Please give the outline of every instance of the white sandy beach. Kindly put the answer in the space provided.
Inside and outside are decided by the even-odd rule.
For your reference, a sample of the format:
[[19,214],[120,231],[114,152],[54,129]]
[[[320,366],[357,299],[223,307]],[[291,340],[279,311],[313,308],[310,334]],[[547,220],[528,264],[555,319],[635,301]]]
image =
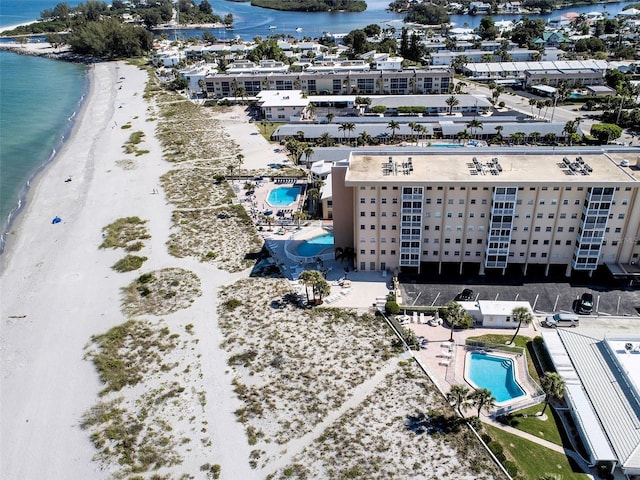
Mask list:
[[[107,478],[113,473],[102,469],[100,463],[92,460],[96,452],[89,439],[90,432],[80,429],[80,417],[97,401],[101,386],[94,365],[84,358],[84,348],[92,335],[102,333],[126,320],[121,310],[120,290],[142,272],[118,273],[110,268],[123,254],[112,250],[99,250],[102,229],[117,218],[135,215],[147,220],[151,238],[141,253],[149,258],[143,271],[177,266],[193,271],[202,280],[202,294],[189,309],[164,317],[176,331],[184,332],[184,324],[193,323],[199,342],[194,349],[202,370],[198,387],[207,394],[207,407],[199,415],[208,421],[208,434],[215,448],[204,448],[199,439],[179,470],[202,476],[198,467],[207,462],[223,464],[227,478],[251,478],[256,475],[248,467],[249,450],[242,425],[237,423],[233,412],[239,405],[225,372],[225,356],[218,348],[220,337],[215,320],[215,296],[218,285],[233,282],[234,276],[193,260],[170,257],[166,250],[171,211],[162,194],[151,193],[159,187],[159,177],[171,167],[162,160],[160,145],[154,138],[155,122],[150,121],[143,95],[147,72],[118,61],[91,66],[91,91],[74,128],[72,137],[45,172],[33,183],[26,207],[7,236],[6,250],[1,257],[0,345],[1,373],[0,479],[34,479]],[[141,147],[151,152],[134,159],[135,168],[125,169],[116,163],[126,157],[121,147],[135,129],[146,133]],[[131,121],[133,129],[123,130],[119,126]],[[61,216],[62,223],[52,224],[53,216]]]

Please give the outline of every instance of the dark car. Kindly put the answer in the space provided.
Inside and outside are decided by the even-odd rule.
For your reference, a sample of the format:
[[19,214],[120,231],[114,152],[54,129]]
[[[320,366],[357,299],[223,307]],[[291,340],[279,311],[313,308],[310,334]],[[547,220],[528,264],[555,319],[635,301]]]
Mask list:
[[579,302],[578,307],[578,313],[587,315],[592,313],[594,302],[593,295],[590,293],[583,293]]
[[455,299],[457,301],[472,301],[473,299],[473,290],[466,288],[463,291],[457,295]]

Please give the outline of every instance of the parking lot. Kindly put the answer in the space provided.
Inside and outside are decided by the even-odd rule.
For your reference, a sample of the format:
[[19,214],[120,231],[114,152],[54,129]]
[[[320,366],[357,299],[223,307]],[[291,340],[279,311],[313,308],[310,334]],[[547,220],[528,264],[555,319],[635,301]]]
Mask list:
[[525,282],[517,285],[501,284],[468,284],[460,283],[452,284],[428,283],[417,283],[401,283],[402,302],[403,306],[441,306],[454,299],[465,287],[473,290],[472,300],[528,301],[536,314],[544,314],[556,312],[574,313],[579,298],[586,292],[592,293],[594,297],[594,305],[592,316],[640,316],[640,290],[630,290],[606,287],[590,287],[578,286],[567,283],[548,282],[530,283]]

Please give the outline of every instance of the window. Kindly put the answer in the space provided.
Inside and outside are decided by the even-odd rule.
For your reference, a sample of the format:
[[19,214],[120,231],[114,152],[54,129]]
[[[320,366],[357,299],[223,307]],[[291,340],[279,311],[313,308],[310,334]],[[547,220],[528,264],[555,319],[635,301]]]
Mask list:
[[391,230],[395,230],[393,231],[397,230],[397,226],[396,225],[392,225]]
[[393,198],[392,200],[392,204],[396,204],[398,203],[398,199],[397,198]]
[[386,225],[384,224],[382,225],[381,226],[381,230],[386,230]]
[[532,244],[535,245],[536,245],[540,242],[536,239],[534,239],[533,241],[532,239]]
[[429,198],[426,199],[426,204],[431,204],[431,199]]
[[567,240],[565,243],[566,246],[570,246],[572,242],[570,241],[572,240]]
[[460,238],[456,238],[455,242],[456,244],[460,244],[461,243],[461,239]]
[[442,204],[442,199],[440,198],[439,197],[436,201],[437,204]]
[[621,233],[621,229],[622,228],[619,227],[615,228],[615,233]]
[[450,242],[450,238],[446,238],[445,240],[445,244],[449,244]]
[[521,244],[524,245],[528,244],[527,243],[527,241],[528,240],[525,239],[521,240]]
[[537,213],[536,216],[537,219],[541,219],[543,218],[543,214],[541,213]]
[[453,199],[448,199],[448,203],[449,205],[453,205],[454,202]]
[[381,255],[386,255],[386,250],[383,249],[380,251]]
[[624,214],[622,213],[618,215],[618,219],[622,220],[623,218],[624,220]]
[[559,245],[557,246],[561,245],[561,241],[559,240],[555,240],[555,245]]
[[549,213],[551,214],[548,214],[548,218],[550,219],[554,219],[555,215],[553,213]]
[[619,242],[617,241],[612,241],[612,246],[617,246]]
[[365,250],[363,249],[361,249],[360,252],[361,255],[365,255]]
[[539,205],[543,205],[545,204],[545,200],[544,199],[540,199],[542,200],[539,200]]
[[376,229],[375,225],[370,225],[370,230],[375,230]]
[[382,198],[381,201],[382,204],[387,204],[387,200],[386,198]]
[[538,255],[537,254],[536,252],[531,252],[530,256],[532,257],[530,258],[534,258]]
[[468,238],[470,239],[466,239],[466,243],[469,244],[473,243],[472,242],[472,239]]
[[552,227],[551,226],[547,226],[545,230],[546,232],[550,232],[552,231]]
[[439,255],[439,251],[438,250],[434,250],[432,253],[432,255],[437,256]]
[[563,227],[558,227],[557,231],[560,233],[564,232],[563,231]]
[[458,218],[462,218],[463,217],[463,213],[461,212],[458,213]]
[[370,201],[371,204],[375,204],[376,203],[376,199],[375,198],[371,198]]
[[482,244],[482,239],[477,239],[477,243],[476,241],[477,244]]
[[549,245],[549,240],[544,240],[543,243],[545,245]]
[[563,201],[563,205],[568,205],[568,200],[566,199],[564,200]]
[[365,200],[364,198],[360,198],[360,204],[365,204]]
[[370,250],[370,254],[373,255],[375,255],[376,252],[375,249],[371,249],[373,250]]
[[365,230],[365,225],[360,225],[360,230]]
[[447,213],[447,218],[452,218],[452,213],[450,212]]
[[534,230],[535,232],[539,232],[541,231],[541,227],[540,226],[536,226]]
[[560,215],[560,219],[566,219],[566,213],[561,213]]
[[381,212],[381,217],[385,217],[387,216],[387,212],[383,212],[385,211]]
[[548,257],[547,256],[547,254],[548,253],[545,252],[541,253],[541,257],[544,258]]
[[396,250],[391,250],[390,253],[392,255],[396,255]]
[[370,211],[370,216],[373,217],[375,217],[376,216],[376,212],[372,211],[371,213]]
[[392,217],[397,217],[397,212],[393,211],[395,212],[392,212]]
[[365,212],[363,211],[360,212],[360,217],[365,217]]

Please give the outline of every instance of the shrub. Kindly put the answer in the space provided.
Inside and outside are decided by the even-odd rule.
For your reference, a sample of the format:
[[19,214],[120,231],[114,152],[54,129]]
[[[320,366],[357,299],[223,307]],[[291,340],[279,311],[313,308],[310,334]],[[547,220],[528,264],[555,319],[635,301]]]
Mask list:
[[223,303],[224,308],[228,311],[232,311],[234,310],[241,305],[243,305],[241,301],[235,298],[230,298]]
[[603,143],[607,143],[620,137],[622,133],[622,128],[617,125],[613,124],[608,124],[604,123],[602,124],[596,124],[592,125],[590,132],[591,135],[597,138],[599,142]]
[[385,311],[389,314],[397,314],[400,312],[400,308],[396,302],[394,301],[387,301],[385,305]]
[[115,271],[121,272],[127,272],[139,269],[148,258],[146,257],[130,255],[126,255],[125,257],[115,263],[112,267]]
[[519,474],[518,469],[516,465],[512,462],[508,460],[507,460],[503,462],[503,465],[505,469],[509,474],[509,475],[514,478]]

